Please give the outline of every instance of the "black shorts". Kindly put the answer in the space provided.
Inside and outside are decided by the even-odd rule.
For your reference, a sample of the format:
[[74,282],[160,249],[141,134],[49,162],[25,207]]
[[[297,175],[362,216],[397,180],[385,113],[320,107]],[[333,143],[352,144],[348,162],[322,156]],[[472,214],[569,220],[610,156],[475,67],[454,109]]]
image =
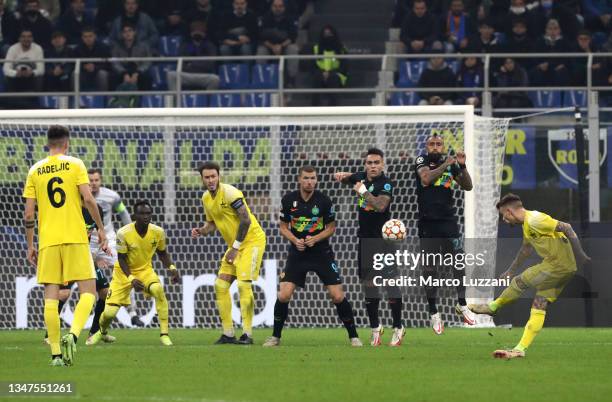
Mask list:
[[[463,253],[463,240],[456,222],[452,220],[446,221],[419,221],[418,226],[421,250],[426,253],[456,254]],[[434,266],[428,267],[426,263],[423,268],[437,268]]]
[[306,252],[298,252],[290,251],[286,263],[285,268],[281,274],[280,282],[290,282],[302,288],[305,286],[305,280],[308,272],[315,272],[325,286],[342,284],[342,280],[339,271],[339,269],[333,252],[330,247],[329,249],[314,253]]
[[[100,291],[102,289],[109,288],[109,283],[107,278],[102,269],[97,266],[95,266],[96,280],[96,291]],[[60,286],[60,289],[71,289],[73,285],[76,282],[69,282],[68,284]]]

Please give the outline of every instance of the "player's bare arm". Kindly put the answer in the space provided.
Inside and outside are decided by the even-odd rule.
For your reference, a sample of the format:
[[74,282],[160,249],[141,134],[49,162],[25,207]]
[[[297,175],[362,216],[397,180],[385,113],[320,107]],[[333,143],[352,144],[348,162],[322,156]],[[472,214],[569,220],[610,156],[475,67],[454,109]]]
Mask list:
[[304,251],[306,246],[304,239],[299,239],[292,233],[288,222],[279,221],[279,230],[282,236],[288,240],[293,244],[294,244],[299,251]]
[[101,250],[105,252],[108,255],[113,254],[108,246],[108,242],[104,228],[104,225],[98,209],[98,207],[95,199],[91,192],[89,184],[80,184],[79,187],[79,191],[83,199],[84,204],[86,208],[95,222],[97,227],[98,237],[98,242]]
[[459,171],[458,175],[453,179],[463,190],[467,191],[471,191],[473,188],[472,180],[470,175],[466,167],[466,154],[462,151],[456,152],[456,160],[459,165]]
[[501,274],[500,278],[504,278],[509,277],[511,278],[515,276],[519,269],[527,258],[531,255],[534,249],[528,242],[523,242],[515,258],[508,269],[508,270]]
[[239,218],[239,224],[236,236],[234,243],[226,255],[226,259],[228,263],[232,264],[236,258],[238,253],[238,249],[240,245],[245,238],[248,232],[249,228],[251,224],[251,220],[246,206],[243,202],[239,202],[239,203],[235,201],[232,203],[232,207],[237,206],[236,213]]
[[555,231],[564,233],[570,242],[577,264],[580,265],[587,263],[591,261],[590,257],[585,253],[576,234],[571,225],[571,224],[559,221],[555,229]]
[[193,228],[191,234],[192,238],[196,238],[202,236],[207,236],[212,233],[216,230],[216,226],[214,222],[215,221],[206,221],[203,226],[197,228]]
[[318,234],[314,236],[309,236],[304,240],[305,245],[309,247],[313,247],[317,243],[330,237],[335,233],[336,227],[336,222],[331,222],[326,224],[324,230]]
[[359,195],[363,195],[364,198],[373,209],[377,212],[384,212],[390,204],[391,197],[387,195],[383,195],[373,196],[366,188],[362,181],[355,183],[353,188]]
[[157,254],[165,268],[169,270],[171,278],[172,283],[178,283],[180,278],[178,271],[173,262],[170,255],[167,250],[159,251],[158,249]]
[[26,230],[26,236],[28,249],[27,250],[27,259],[35,268],[37,265],[37,250],[34,246],[35,215],[36,203],[36,199],[32,198],[26,198],[26,202],[24,216],[24,223]]
[[118,262],[122,271],[131,283],[133,288],[138,291],[142,291],[144,288],[144,284],[139,280],[133,277],[130,270],[127,259],[127,254],[118,253]]
[[428,186],[435,182],[444,172],[448,167],[456,162],[456,159],[452,156],[447,156],[446,160],[439,166],[434,169],[430,169],[426,166],[419,168],[417,172],[423,186]]
[[349,172],[337,172],[335,173],[334,174],[334,180],[340,183],[345,184],[350,184],[349,177],[353,174]]

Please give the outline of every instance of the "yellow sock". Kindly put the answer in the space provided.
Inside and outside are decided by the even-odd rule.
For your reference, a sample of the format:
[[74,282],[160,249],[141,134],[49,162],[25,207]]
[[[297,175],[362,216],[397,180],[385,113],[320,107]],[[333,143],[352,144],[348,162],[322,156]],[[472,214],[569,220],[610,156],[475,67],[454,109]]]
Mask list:
[[528,348],[542,328],[545,320],[546,311],[532,308],[531,311],[530,317],[526,325],[521,339],[519,343],[515,348],[524,351]]
[[70,332],[78,338],[88,318],[92,311],[94,305],[96,301],[96,296],[91,293],[82,293],[74,311],[74,316]]
[[61,355],[60,344],[60,318],[58,310],[59,301],[56,299],[45,299],[44,310],[44,319],[48,334],[48,338],[50,343],[51,351],[52,355]]
[[168,334],[168,304],[166,296],[162,286],[160,283],[153,283],[149,288],[149,292],[155,299],[156,304],[156,308],[160,325],[160,334]]
[[106,304],[103,312],[100,317],[99,321],[100,327],[100,331],[105,335],[112,321],[121,307],[117,305]]
[[500,296],[491,303],[489,305],[494,312],[505,305],[512,303],[518,299],[524,290],[518,284],[517,277],[512,279],[510,286],[505,289]]
[[254,313],[254,297],[252,289],[251,281],[238,281],[238,286],[240,298],[240,306],[242,322],[243,332],[247,334],[248,336],[252,336],[252,324]]
[[232,303],[229,290],[230,286],[230,283],[217,277],[215,281],[216,302],[222,324],[224,334],[228,336],[234,336],[233,323],[231,313]]

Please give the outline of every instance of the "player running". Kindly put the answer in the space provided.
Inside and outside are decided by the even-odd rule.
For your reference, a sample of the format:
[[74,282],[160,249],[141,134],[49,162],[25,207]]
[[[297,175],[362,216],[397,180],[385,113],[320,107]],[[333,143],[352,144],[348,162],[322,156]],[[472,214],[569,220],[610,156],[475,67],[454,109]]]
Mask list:
[[[67,155],[70,134],[66,127],[56,125],[50,127],[47,133],[49,156],[35,163],[29,170],[23,194],[26,199],[25,212],[25,223],[28,248],[27,259],[33,266],[37,266],[37,282],[44,285],[44,318],[48,333],[52,357],[50,365],[54,366],[73,365],[77,340],[88,318],[96,299],[95,292],[95,270],[89,247],[87,232],[82,212],[83,203],[98,226],[98,236],[100,249],[109,253],[107,242],[98,208],[90,189],[86,167],[80,159]],[[74,312],[74,318],[69,333],[60,338],[60,321],[58,309],[59,288],[63,283],[77,281],[80,296]],[[35,218],[37,205],[38,209],[39,244],[38,253],[34,245]]]
[[330,197],[315,189],[317,184],[317,174],[314,167],[307,165],[300,168],[298,174],[299,190],[288,193],[282,198],[279,227],[282,235],[291,243],[285,268],[281,275],[280,288],[274,310],[274,326],[273,335],[266,340],[263,346],[276,346],[280,344],[281,333],[288,314],[288,305],[297,286],[304,288],[307,272],[312,271],[317,274],[327,289],[348,334],[352,346],[363,346],[357,334],[352,308],[344,293],[338,266],[328,239],[334,234],[336,228],[334,207]]
[[[418,207],[419,214],[418,229],[421,250],[428,254],[463,254],[463,240],[458,227],[453,195],[453,182],[457,183],[462,190],[469,191],[473,188],[472,181],[466,166],[466,154],[460,150],[455,156],[444,156],[444,142],[443,137],[437,134],[433,134],[426,140],[426,153],[418,156],[415,161]],[[457,296],[457,304],[454,309],[467,325],[475,325],[473,314],[468,309],[465,297],[465,287],[462,282],[466,271],[452,268],[453,277],[460,280],[460,285],[456,286]],[[425,290],[428,304],[432,328],[435,334],[440,335],[444,330],[444,325],[437,307],[437,286],[427,286]],[[435,277],[438,267],[423,265],[423,277]]]
[[[384,172],[384,154],[382,150],[375,148],[369,148],[365,161],[365,171],[353,173],[345,172],[338,172],[334,174],[335,181],[345,184],[352,184],[354,190],[358,196],[359,225],[358,234],[359,241],[358,264],[360,278],[366,287],[370,285],[367,281],[366,274],[362,268],[361,257],[362,241],[373,238],[378,239],[382,238],[382,228],[385,222],[390,219],[390,207],[394,185]],[[373,295],[366,291],[365,303],[371,329],[371,346],[380,346],[384,329],[379,320],[379,312],[380,296]],[[398,294],[389,298],[394,330],[390,346],[400,346],[405,333],[402,321],[402,296]]]
[[[496,206],[504,222],[513,225],[522,224],[523,234],[523,243],[517,255],[508,270],[501,277],[514,277],[509,287],[504,290],[500,296],[489,304],[470,305],[469,307],[474,313],[493,315],[502,307],[517,300],[523,292],[529,288],[536,288],[536,293],[532,306],[530,317],[525,327],[521,340],[512,350],[494,350],[493,357],[510,359],[525,356],[525,352],[541,329],[542,329],[548,304],[554,302],[575,273],[577,263],[581,265],[590,261],[581,246],[578,238],[571,225],[557,220],[542,212],[525,209],[519,196],[510,193],[502,197]],[[542,258],[542,262],[526,269],[522,274],[515,276],[518,269],[534,250]]]
[[[116,240],[116,235],[113,224],[112,217],[114,213],[119,215],[122,226],[128,225],[131,221],[130,214],[121,199],[120,195],[116,192],[108,188],[103,186],[102,175],[101,169],[96,168],[92,168],[88,170],[91,191],[97,202],[102,208],[103,212],[104,229],[111,249],[112,255],[108,256],[97,251],[97,235],[93,233],[90,247],[94,256],[94,261],[99,261],[103,268],[112,268],[117,261]],[[144,327],[144,324],[137,314],[135,307],[136,303],[134,290],[130,294],[131,303],[128,307],[128,311],[132,325],[139,327]]]
[[135,222],[122,227],[117,234],[117,246],[118,260],[115,264],[111,284],[106,302],[106,307],[100,319],[100,330],[91,337],[91,345],[97,344],[105,336],[110,325],[121,306],[128,306],[130,302],[130,293],[133,289],[144,292],[145,296],[154,298],[160,327],[160,340],[163,346],[172,346],[172,342],[169,336],[168,313],[168,302],[162,285],[152,266],[152,256],[157,253],[164,266],[168,269],[173,283],[178,283],[179,279],[178,271],[173,263],[170,255],[167,251],[167,240],[165,232],[162,228],[151,223],[151,219],[153,211],[149,201],[137,201],[133,207]]
[[[235,343],[248,345],[253,344],[252,331],[252,322],[254,315],[254,297],[251,283],[258,278],[266,243],[266,236],[254,215],[251,212],[241,191],[231,185],[220,182],[219,165],[215,162],[205,162],[198,168],[206,190],[202,197],[206,221],[202,227],[192,228],[192,237],[206,236],[218,229],[228,247],[222,259],[215,284],[216,301],[223,328],[223,332],[216,344],[230,344]],[[231,284],[234,280],[238,280],[243,333],[237,341],[234,334],[233,322],[231,314],[232,302],[229,289]]]

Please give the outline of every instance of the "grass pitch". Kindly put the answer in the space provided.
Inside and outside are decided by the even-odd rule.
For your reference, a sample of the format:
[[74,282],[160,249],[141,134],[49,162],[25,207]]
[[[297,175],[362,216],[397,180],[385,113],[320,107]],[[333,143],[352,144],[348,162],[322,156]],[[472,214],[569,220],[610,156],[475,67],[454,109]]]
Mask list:
[[[404,343],[400,348],[378,347],[350,348],[343,329],[286,329],[280,348],[264,348],[260,346],[211,345],[219,335],[218,331],[196,329],[170,331],[175,346],[166,349],[160,345],[158,330],[116,330],[111,333],[119,338],[116,344],[86,347],[80,339],[75,365],[71,367],[48,367],[49,348],[42,344],[43,331],[0,331],[1,356],[0,381],[34,382],[49,381],[69,381],[75,383],[76,395],[71,397],[9,397],[1,395],[0,400],[37,401],[180,401],[184,402],[235,401],[301,401],[366,402],[425,401],[555,401],[612,401],[612,329],[565,329],[545,327],[536,339],[526,358],[507,361],[493,359],[490,354],[494,349],[514,346],[522,334],[522,329],[447,329],[443,336],[435,336],[430,329],[408,329]],[[260,344],[272,332],[268,329],[255,331],[255,341]],[[361,338],[366,343],[369,330],[360,329]],[[383,339],[389,342],[391,334],[388,329]]]

